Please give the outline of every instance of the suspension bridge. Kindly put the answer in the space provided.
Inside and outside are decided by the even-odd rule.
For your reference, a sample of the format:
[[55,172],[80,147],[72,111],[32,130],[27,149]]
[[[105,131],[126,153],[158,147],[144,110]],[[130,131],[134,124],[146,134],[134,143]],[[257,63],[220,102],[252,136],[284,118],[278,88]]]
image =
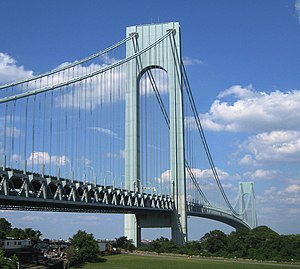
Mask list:
[[187,241],[187,216],[203,217],[219,221],[235,227],[253,228],[257,225],[253,182],[239,182],[237,200],[229,199],[225,192],[217,169],[210,153],[181,55],[181,39],[179,22],[126,27],[126,38],[108,48],[81,60],[63,64],[52,71],[16,82],[0,86],[0,208],[4,210],[24,210],[109,213],[125,213],[125,234],[137,244],[141,241],[141,228],[172,227],[172,240],[181,245]]

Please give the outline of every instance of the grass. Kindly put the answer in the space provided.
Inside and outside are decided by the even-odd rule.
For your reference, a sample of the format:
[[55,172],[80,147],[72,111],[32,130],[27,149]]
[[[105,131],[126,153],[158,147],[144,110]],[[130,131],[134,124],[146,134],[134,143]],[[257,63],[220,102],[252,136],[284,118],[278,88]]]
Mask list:
[[122,255],[105,256],[93,263],[87,263],[83,265],[73,267],[71,268],[90,269],[99,269],[103,268],[108,269],[177,269],[200,269],[198,268],[205,269],[278,269],[283,268],[287,269],[292,268],[300,268],[300,266],[294,266],[286,264],[268,264],[256,262],[239,261],[209,259],[199,258],[193,258],[170,256],[165,256],[161,255],[155,256],[143,255],[121,254]]

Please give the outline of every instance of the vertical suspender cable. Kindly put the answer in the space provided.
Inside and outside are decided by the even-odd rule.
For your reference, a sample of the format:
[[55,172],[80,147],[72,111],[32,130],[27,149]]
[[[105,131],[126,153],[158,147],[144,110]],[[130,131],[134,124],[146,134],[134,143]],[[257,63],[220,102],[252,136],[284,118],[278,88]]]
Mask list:
[[[96,115],[96,127],[99,128],[100,128],[101,125],[100,118],[104,118],[102,117],[103,105],[103,97],[101,89],[102,89],[101,84],[101,74],[98,75],[97,84],[97,90],[96,88],[97,93],[100,97],[100,101],[99,112],[96,114],[100,115],[97,117]],[[97,139],[95,139],[99,144],[98,151],[98,155],[95,151],[96,159],[97,160],[98,160],[99,174],[99,179],[102,180],[101,175],[103,171],[102,162],[102,154],[103,150],[101,146],[102,145],[102,141],[101,132],[97,132]],[[101,182],[100,183],[101,185]]]
[[[70,133],[69,129],[69,125],[68,110],[70,105],[69,102],[70,89],[69,85],[67,85],[67,89],[65,95],[64,106],[66,107],[65,110],[65,127],[64,129],[65,133],[64,138],[65,136],[65,152],[64,154],[65,162],[66,170],[65,168],[66,173],[65,177],[71,179],[71,163],[69,159],[68,160],[69,152],[69,142],[68,144],[69,138],[69,133]],[[67,165],[67,163],[68,161],[70,166]],[[69,75],[68,76],[69,78]]]
[[[108,102],[109,98],[108,98],[106,85],[108,80],[107,73],[108,72],[104,72],[101,81],[101,91],[104,99],[103,112],[103,121],[102,125],[104,130],[106,129],[106,125],[107,121],[106,117],[107,113]],[[107,171],[106,162],[106,154],[108,142],[106,141],[107,137],[103,132],[101,134],[103,142],[102,144],[103,146],[103,150],[101,155],[104,157],[102,159],[103,163],[103,180],[106,181],[106,169]],[[106,185],[106,182],[104,182],[104,185]]]
[[49,174],[53,173],[52,172],[52,145],[53,129],[53,90],[51,93],[50,110],[50,140],[49,138],[50,142],[49,155],[50,155],[49,158]]
[[33,120],[32,127],[32,150],[31,154],[32,158],[32,175],[34,171],[34,165],[35,153],[34,149],[35,143],[35,118],[36,102],[36,95],[34,96],[33,105],[33,117],[32,122]]
[[41,173],[43,177],[44,176],[45,158],[46,154],[45,149],[45,143],[46,125],[46,114],[47,104],[46,99],[47,93],[45,92],[43,96],[44,96],[43,108],[43,122],[42,143],[42,148],[43,156],[42,165],[42,169]]
[[27,133],[28,117],[28,96],[26,99],[25,116],[25,127],[24,144],[24,151],[23,155],[24,163],[24,171],[23,169],[24,174],[26,173],[27,169],[27,162],[26,155],[27,147],[26,149],[27,143]]
[[[75,111],[74,113],[75,107],[75,84],[73,84],[71,89],[72,97],[72,103],[71,120],[72,118],[71,127],[71,162],[70,167],[71,165],[71,180],[73,183],[74,179],[74,166],[76,165],[74,153],[74,138],[76,130],[75,123]],[[74,78],[74,66],[72,69],[72,75]]]
[[4,126],[4,131],[3,146],[3,157],[4,155],[3,164],[3,168],[6,168],[6,157],[7,159],[6,153],[7,155],[6,150],[6,143],[7,133],[6,135],[7,129],[7,117],[8,103],[6,103],[5,106],[5,111]]
[[[43,155],[42,168],[42,176],[44,176],[45,168],[45,159],[46,155],[45,144],[46,144],[45,137],[46,132],[47,134],[46,127],[46,117],[47,103],[49,103],[45,100],[47,100],[47,94],[45,91],[44,95],[44,99],[43,106],[44,107],[43,112],[43,129],[42,146]],[[47,77],[47,82],[48,80],[48,75]],[[40,79],[40,83],[41,84],[41,81]],[[40,85],[40,87],[42,86]]]
[[[14,134],[15,129],[17,130],[16,126],[15,125],[15,121],[16,105],[16,101],[14,101],[13,104],[13,127],[12,142],[12,152],[14,155],[15,149],[15,132]],[[14,168],[14,165],[11,167]]]
[[10,115],[9,118],[9,126],[10,126],[8,130],[9,131],[9,135],[10,139],[9,138],[9,143],[7,144],[8,156],[12,156],[9,158],[8,159],[8,167],[11,167],[11,157],[13,156],[13,152],[11,151],[10,153],[11,147],[11,146],[13,135],[12,117],[13,110],[13,107],[14,106],[10,105],[9,114]]
[[[115,84],[114,83],[114,76],[115,68],[111,70],[111,108],[111,113],[110,117],[111,125],[111,131],[114,133],[115,126],[114,109],[114,88]],[[115,138],[114,135],[111,138],[111,149],[112,147],[111,156],[111,163],[110,172],[111,170],[112,184],[111,184],[114,188],[114,178],[113,174],[115,170],[114,169],[114,161],[113,159],[115,155],[115,147],[114,149],[115,144],[114,142]]]
[[[35,133],[36,131],[37,140],[36,138],[37,142],[37,146],[36,146],[39,151],[37,165],[37,172],[41,173],[41,170],[39,170],[39,165],[40,165],[42,156],[39,155],[41,155],[40,151],[41,141],[41,135],[40,131],[41,133],[41,129],[43,133],[44,130],[42,129],[41,128],[41,122],[40,124],[38,120],[37,124],[39,125],[36,128]],[[38,96],[38,115],[42,115],[41,110],[41,96]]]
[[85,79],[84,84],[84,117],[83,116],[84,124],[83,128],[84,144],[84,152],[83,156],[84,156],[83,160],[84,166],[84,181],[86,184],[86,169],[87,163],[86,165],[87,159],[86,155],[87,139],[87,79]]

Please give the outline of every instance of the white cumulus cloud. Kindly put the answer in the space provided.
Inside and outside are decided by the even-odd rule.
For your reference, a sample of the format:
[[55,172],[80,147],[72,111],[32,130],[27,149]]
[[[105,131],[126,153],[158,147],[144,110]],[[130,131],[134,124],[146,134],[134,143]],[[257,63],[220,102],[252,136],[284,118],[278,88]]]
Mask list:
[[57,156],[55,155],[50,157],[49,153],[47,152],[32,152],[28,158],[27,161],[27,163],[32,163],[32,161],[35,165],[48,164],[56,164],[64,166],[65,165],[70,162],[70,160],[67,156],[63,155],[61,156]]
[[207,130],[218,131],[241,132],[265,132],[277,130],[298,130],[299,126],[300,110],[300,91],[298,90],[284,92],[282,91],[275,91],[268,93],[255,91],[252,86],[244,87],[236,85],[225,90],[218,95],[218,99],[213,102],[208,112],[200,116],[203,126]]
[[18,65],[16,60],[12,57],[5,53],[0,52],[0,84],[2,84],[9,83],[14,81],[19,80],[33,76],[33,71],[29,70],[25,70],[24,66],[22,66]]
[[183,56],[183,62],[185,66],[196,65],[200,65],[204,64],[203,61],[200,60],[196,58],[192,58],[187,56]]
[[252,136],[250,136],[245,143],[241,146],[242,150],[248,152],[241,159],[240,163],[243,164],[264,163],[277,162],[300,162],[300,131],[273,131],[271,132],[262,133]]
[[286,192],[291,193],[300,193],[300,185],[294,184],[290,185],[288,185],[288,186],[285,190]]
[[252,172],[248,172],[244,173],[244,177],[251,180],[266,180],[275,179],[278,175],[278,171],[272,170],[256,169],[258,170],[256,170]]

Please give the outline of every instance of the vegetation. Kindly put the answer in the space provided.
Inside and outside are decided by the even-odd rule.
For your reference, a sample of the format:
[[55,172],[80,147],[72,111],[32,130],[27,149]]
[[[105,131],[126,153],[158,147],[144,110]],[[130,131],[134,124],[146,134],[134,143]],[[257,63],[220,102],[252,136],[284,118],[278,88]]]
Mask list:
[[92,234],[89,234],[84,231],[79,230],[72,238],[69,238],[71,244],[68,250],[67,251],[67,257],[70,263],[70,265],[74,265],[90,261],[94,261],[97,257],[99,252],[98,244],[96,240],[94,238]]
[[[217,230],[211,231],[207,233],[198,241],[189,242],[183,246],[179,246],[167,238],[162,237],[153,241],[146,245],[142,246],[139,250],[149,251],[158,253],[168,253],[192,255],[210,257],[210,256],[219,257],[239,259],[240,258],[264,261],[296,262],[300,262],[300,234],[284,235],[280,235],[271,229],[265,226],[260,226],[252,230],[248,230],[244,228],[240,228],[233,232],[227,235],[221,231]],[[91,261],[95,261],[98,257],[99,250],[98,245],[92,234],[89,234],[84,231],[79,230],[70,240],[71,244],[67,251],[67,255],[70,265],[74,265]],[[37,242],[42,234],[40,231],[29,228],[22,229],[14,228],[5,218],[0,218],[0,238],[11,237],[23,239],[27,238]],[[116,242],[113,247],[131,251],[135,249],[132,240],[128,240],[126,236],[116,238]],[[11,264],[15,264],[15,256],[12,261],[6,259],[4,263],[4,254],[0,251],[0,268],[10,268]],[[2,267],[3,264],[8,267]]]
[[12,257],[8,258],[4,257],[4,252],[0,250],[0,268],[3,269],[15,269],[18,261],[18,259],[14,254]]
[[4,218],[0,218],[0,238],[5,238],[11,229],[12,227],[11,223],[10,223]]
[[295,268],[286,264],[281,267],[276,264],[266,264],[259,262],[248,262],[236,260],[232,260],[199,258],[189,258],[186,256],[181,257],[177,255],[178,256],[169,256],[159,255],[155,256],[145,255],[122,254],[118,255],[106,256],[94,263],[87,263],[74,268],[89,269],[114,268],[123,269],[127,268],[134,269],[159,269],[163,268],[170,269],[200,269],[198,268],[207,269],[273,269],[284,268],[288,269]]
[[244,258],[257,260],[292,261],[300,261],[300,235],[280,235],[269,228],[265,226],[261,226],[252,230],[248,230],[243,228],[238,229],[228,235],[224,234],[222,231],[216,230],[207,233],[198,241],[189,242],[185,246],[181,247],[176,245],[171,241],[162,237],[141,248],[142,250],[153,251],[159,253],[173,253],[193,255],[216,256],[231,258]]
[[40,238],[42,234],[39,230],[34,230],[31,228],[19,229],[21,228],[12,228],[12,225],[4,218],[0,218],[0,238],[5,238],[9,237],[21,239],[29,239],[33,241],[33,242],[37,242]]
[[126,251],[132,251],[136,249],[134,245],[133,246],[133,241],[128,239],[127,236],[122,236],[118,238],[114,238],[116,239],[116,243],[113,245],[114,247],[124,249]]

